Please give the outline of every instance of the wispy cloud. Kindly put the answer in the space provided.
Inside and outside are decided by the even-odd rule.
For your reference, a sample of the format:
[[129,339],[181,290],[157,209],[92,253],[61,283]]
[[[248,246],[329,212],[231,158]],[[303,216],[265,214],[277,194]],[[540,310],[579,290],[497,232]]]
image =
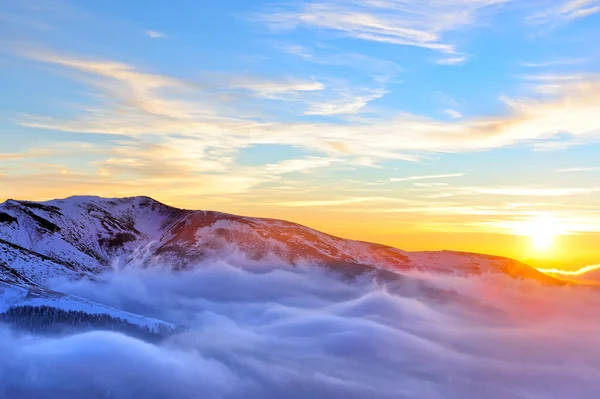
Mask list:
[[528,75],[522,76],[522,79],[539,82],[546,82],[559,83],[573,81],[581,81],[589,78],[589,75],[579,74],[537,74],[533,75]]
[[[301,120],[305,114],[329,115],[355,112],[382,93],[351,93],[336,100],[329,91],[325,97],[315,96],[325,92],[324,84],[313,79],[278,79],[264,80],[248,77],[224,77],[199,82],[148,72],[124,63],[63,55],[39,50],[21,50],[23,56],[76,72],[73,76],[99,94],[101,103],[82,108],[81,114],[71,118],[25,115],[20,116],[19,123],[25,126],[75,132],[122,134],[140,137],[150,134],[159,136],[184,135],[193,140],[200,154],[217,153],[230,158],[237,150],[255,144],[276,144],[300,147],[356,163],[360,159],[374,165],[383,160],[416,159],[424,152],[461,152],[497,148],[524,142],[543,143],[559,136],[581,140],[596,137],[600,134],[600,122],[597,117],[600,110],[600,79],[592,75],[579,79],[558,78],[550,96],[531,98],[502,98],[507,109],[504,116],[465,118],[453,121],[444,121],[407,113],[370,119],[364,118],[339,122],[318,122]],[[304,110],[282,121],[277,116],[280,105],[266,104],[260,107],[260,115],[253,114],[254,100],[243,102],[244,92],[251,98],[297,99],[301,93]],[[553,83],[549,75],[534,81],[535,86]]]
[[449,183],[433,182],[429,183],[413,183],[413,186],[418,187],[429,188],[433,188],[444,187],[449,185]]
[[454,119],[459,119],[463,117],[462,113],[456,110],[452,109],[445,109],[444,108],[443,113]]
[[19,54],[30,59],[59,66],[77,72],[73,77],[100,92],[106,105],[86,108],[87,114],[80,119],[69,121],[60,121],[47,117],[32,118],[24,115],[21,124],[33,127],[43,127],[71,131],[89,131],[116,134],[134,135],[140,133],[154,133],[158,134],[181,133],[194,129],[202,129],[205,133],[221,126],[233,129],[254,122],[248,121],[242,122],[240,117],[231,115],[230,111],[226,109],[229,103],[244,96],[235,97],[226,94],[241,91],[249,92],[251,96],[268,98],[277,95],[280,100],[287,94],[322,90],[324,86],[319,81],[290,78],[270,79],[248,76],[218,76],[204,81],[198,80],[194,81],[142,71],[132,65],[110,61],[93,59],[57,53],[41,49],[25,49],[19,50]]
[[421,47],[448,53],[455,53],[455,46],[444,40],[443,34],[475,23],[479,13],[488,8],[507,2],[509,0],[473,0],[466,2],[458,0],[373,0],[363,1],[351,0],[346,2],[332,1],[315,1],[304,4],[299,7],[272,9],[262,14],[259,18],[273,29],[294,29],[301,26],[338,32],[348,37],[362,40]]
[[558,5],[556,5],[535,14],[529,17],[530,21],[535,23],[552,24],[557,24],[566,23],[578,19],[587,17],[600,12],[600,0],[564,0]]
[[283,51],[296,56],[305,61],[316,64],[326,66],[342,67],[356,70],[368,74],[376,83],[383,84],[388,82],[398,76],[402,71],[402,67],[394,62],[384,59],[357,53],[340,53],[331,49],[316,51],[307,47],[298,45],[286,45],[279,48]]
[[468,57],[466,56],[457,56],[455,57],[451,57],[439,59],[436,62],[437,64],[442,65],[457,65],[465,63],[468,59]]
[[164,38],[166,35],[165,33],[154,30],[147,30],[143,33],[148,37],[154,39]]
[[341,159],[317,157],[306,157],[308,158],[286,160],[278,163],[268,164],[264,167],[265,171],[269,173],[279,174],[283,174],[295,172],[304,172],[319,168],[329,167],[335,163],[341,162]]
[[390,202],[405,203],[410,201],[381,197],[351,197],[347,198],[331,199],[319,200],[291,201],[272,203],[270,204],[285,207],[326,207],[336,205],[346,205],[366,203],[388,203]]
[[273,94],[278,94],[290,92],[305,92],[320,91],[324,89],[325,87],[323,83],[313,79],[309,80],[290,78],[283,78],[279,80],[270,80],[261,78],[240,76],[231,78],[224,77],[221,81],[225,89],[228,87],[253,91],[267,96]]
[[189,102],[167,97],[167,96],[158,92],[162,90],[170,90],[180,92],[190,88],[190,83],[183,80],[163,75],[140,71],[135,67],[123,63],[101,60],[97,60],[61,54],[41,49],[22,49],[18,51],[22,56],[41,62],[57,65],[75,71],[82,72],[97,79],[90,79],[86,77],[85,81],[104,93],[115,102],[118,107],[126,108],[137,113],[141,112],[159,117],[186,119],[197,113],[204,112],[197,109]]
[[570,173],[583,172],[587,172],[600,171],[600,167],[575,167],[571,168],[567,168],[559,169],[558,172],[563,173]]
[[351,115],[364,112],[367,106],[373,101],[383,97],[389,92],[389,84],[394,83],[394,79],[403,69],[396,63],[386,60],[354,53],[337,53],[335,49],[329,48],[325,51],[297,45],[282,46],[280,50],[298,57],[304,61],[325,67],[344,68],[359,72],[371,80],[363,84],[361,75],[361,85],[335,77],[329,80],[328,88],[321,93],[320,98],[314,97],[307,101],[308,108],[304,111],[304,115],[338,116]]
[[510,196],[546,197],[555,197],[579,195],[600,192],[600,187],[591,187],[587,188],[579,187],[548,187],[544,188],[530,187],[473,187],[466,190],[478,194]]
[[447,174],[427,175],[413,176],[398,178],[390,178],[391,183],[392,182],[413,181],[418,180],[441,179],[450,178],[461,177],[465,175],[464,173],[453,173],[451,174]]
[[312,103],[305,112],[306,115],[332,115],[355,114],[365,107],[372,101],[381,98],[387,93],[382,90],[365,90],[364,93],[342,93],[340,97],[331,99],[323,102],[319,101]]
[[548,269],[539,269],[542,273],[551,274],[567,276],[583,276],[587,273],[595,271],[600,269],[600,264],[597,265],[591,265],[581,268],[577,270],[570,271],[561,269],[554,269],[556,268]]
[[556,66],[569,65],[576,65],[585,63],[589,60],[585,58],[560,58],[552,60],[537,62],[521,62],[520,65],[525,67],[534,68],[543,68]]
[[22,152],[0,153],[0,161],[5,162],[26,160],[27,159],[32,159],[51,156],[54,155],[54,152],[48,149],[40,148],[31,148],[27,150]]

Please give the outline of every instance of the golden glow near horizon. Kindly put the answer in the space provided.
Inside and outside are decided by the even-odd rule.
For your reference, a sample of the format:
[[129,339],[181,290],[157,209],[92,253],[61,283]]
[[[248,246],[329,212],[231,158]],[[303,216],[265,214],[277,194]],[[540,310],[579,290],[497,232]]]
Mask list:
[[516,233],[530,237],[532,248],[535,252],[543,254],[552,250],[557,236],[563,233],[563,232],[557,220],[553,217],[549,215],[545,215],[523,222],[518,229]]

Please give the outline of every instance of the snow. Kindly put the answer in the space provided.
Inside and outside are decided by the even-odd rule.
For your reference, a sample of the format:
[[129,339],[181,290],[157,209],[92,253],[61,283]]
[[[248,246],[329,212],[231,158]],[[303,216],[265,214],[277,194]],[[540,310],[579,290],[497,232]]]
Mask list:
[[[10,200],[0,206],[0,210],[18,219],[19,223],[0,223],[0,238],[42,255],[57,259],[73,269],[73,278],[80,278],[81,274],[91,273],[95,274],[111,270],[115,261],[127,264],[171,262],[173,267],[190,267],[207,257],[227,258],[232,251],[245,254],[252,259],[266,258],[275,255],[285,260],[320,264],[343,263],[361,265],[396,272],[410,269],[438,273],[457,273],[463,275],[474,273],[525,273],[534,278],[542,278],[530,267],[509,259],[488,256],[445,251],[437,252],[407,252],[394,248],[364,242],[342,239],[293,223],[277,220],[245,217],[209,211],[185,211],[166,206],[147,197],[115,198],[104,198],[89,196],[78,196],[65,199],[36,203]],[[31,214],[55,224],[61,231],[52,232],[40,226]],[[23,259],[19,264],[20,270],[27,272]]]
[[[385,246],[335,237],[298,224],[278,220],[244,217],[217,212],[180,210],[162,204],[147,197],[105,198],[89,196],[79,196],[37,203],[33,202],[9,200],[0,205],[0,211],[10,216],[0,223],[0,281],[44,287],[50,279],[61,278],[71,280],[90,278],[112,270],[114,266],[127,267],[158,265],[181,269],[194,268],[207,259],[229,259],[233,256],[263,263],[278,259],[286,263],[320,265],[343,272],[348,264],[355,271],[369,272],[378,269],[389,271],[399,274],[414,272],[466,275],[488,273],[507,274],[513,277],[530,278],[549,283],[557,281],[524,264],[506,258],[446,251],[412,253]],[[51,303],[55,306],[76,307],[93,311],[116,312],[120,311],[44,290],[44,295],[27,299],[36,303]],[[3,300],[13,300],[15,296],[4,289]],[[16,291],[35,293],[34,288],[30,287]]]
[[120,318],[125,320],[132,324],[139,326],[145,326],[156,332],[159,326],[174,328],[172,324],[160,320],[149,318],[126,312],[77,297],[67,295],[46,289],[42,288],[5,283],[0,281],[0,314],[11,307],[22,306],[46,306],[68,311],[81,311],[90,314],[106,314],[116,318]]

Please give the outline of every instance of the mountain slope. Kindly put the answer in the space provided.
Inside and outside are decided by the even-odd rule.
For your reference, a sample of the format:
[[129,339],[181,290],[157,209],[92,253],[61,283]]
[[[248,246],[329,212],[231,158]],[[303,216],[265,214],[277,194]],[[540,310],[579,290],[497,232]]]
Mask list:
[[94,277],[91,273],[79,270],[70,264],[59,259],[44,255],[22,247],[16,244],[0,239],[0,279],[11,282],[22,283],[39,286],[49,279],[62,277],[73,278]]
[[80,311],[89,314],[105,314],[113,317],[122,319],[134,325],[142,327],[147,327],[152,331],[157,331],[162,328],[173,329],[175,326],[160,320],[145,317],[116,309],[77,297],[63,294],[49,289],[9,283],[0,281],[0,313],[4,312],[12,307],[29,306],[37,307],[40,306],[45,306],[68,311]]
[[419,294],[440,300],[461,300],[460,295],[451,291],[442,292],[409,274],[415,272],[466,275],[489,273],[536,280],[546,284],[560,284],[559,280],[546,275],[527,265],[510,259],[484,255],[444,251],[412,253],[381,245],[338,238],[297,224],[279,220],[246,217],[216,212],[183,210],[167,206],[147,197],[112,199],[93,197],[72,197],[67,199],[39,202],[9,200],[0,205],[0,313],[16,307],[47,307],[67,311],[77,311],[92,315],[105,314],[151,330],[165,327],[168,331],[173,325],[47,289],[50,280],[58,278],[76,280],[84,278],[93,280],[102,279],[102,273],[111,271],[116,267],[166,267],[178,270],[196,268],[208,262],[223,260],[231,264],[238,262],[255,264],[259,267],[281,264],[308,265],[327,268],[351,281],[362,275],[384,280],[403,287],[407,296],[416,288]]
[[46,279],[59,276],[68,276],[75,279],[111,270],[114,264],[151,266],[161,265],[179,269],[191,268],[205,260],[218,259],[229,259],[240,255],[247,259],[261,262],[278,261],[295,264],[315,264],[352,276],[375,270],[380,270],[398,273],[417,270],[425,272],[462,274],[501,273],[522,278],[530,278],[546,283],[556,283],[556,279],[541,273],[525,264],[506,258],[448,251],[412,253],[381,245],[338,238],[295,223],[278,220],[246,217],[216,212],[183,210],[167,206],[147,197],[112,199],[93,197],[71,197],[66,199],[40,202],[9,200],[0,205],[0,267],[11,268],[16,273],[12,279],[17,282],[30,281],[42,285]]
[[88,197],[74,197],[69,199],[39,203],[9,200],[0,205],[0,239],[46,257],[58,260],[73,271],[96,274],[106,270],[115,258],[129,253],[142,244],[154,240],[164,220],[177,211],[149,199],[139,198],[128,200],[113,200]]

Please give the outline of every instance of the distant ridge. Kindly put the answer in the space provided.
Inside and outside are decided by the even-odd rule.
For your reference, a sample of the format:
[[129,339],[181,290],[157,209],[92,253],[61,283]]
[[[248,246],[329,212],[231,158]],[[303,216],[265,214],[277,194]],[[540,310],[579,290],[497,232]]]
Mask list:
[[0,264],[5,270],[0,278],[22,282],[27,281],[43,285],[47,278],[66,276],[73,278],[91,277],[111,269],[116,260],[123,265],[136,265],[140,266],[167,265],[177,270],[193,267],[208,259],[230,259],[233,252],[255,262],[280,261],[292,264],[312,264],[339,272],[351,279],[369,272],[390,272],[399,274],[416,271],[465,275],[487,273],[500,273],[519,278],[529,278],[551,284],[559,281],[521,262],[503,257],[452,251],[409,252],[383,245],[335,237],[298,224],[281,220],[247,217],[212,211],[178,209],[144,196],[121,198],[105,198],[94,196],[73,196],[68,198],[41,202],[10,199],[0,205]]

